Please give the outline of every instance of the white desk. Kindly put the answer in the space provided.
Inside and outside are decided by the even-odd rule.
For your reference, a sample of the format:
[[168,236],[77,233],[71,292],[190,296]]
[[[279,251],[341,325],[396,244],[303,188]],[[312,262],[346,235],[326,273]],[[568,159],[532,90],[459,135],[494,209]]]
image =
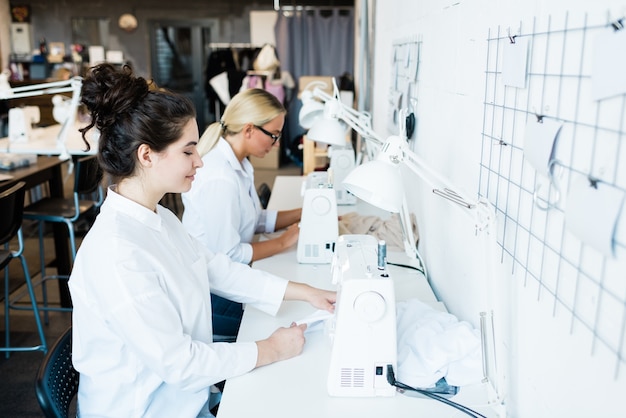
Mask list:
[[[437,401],[398,394],[389,398],[346,398],[332,397],[327,394],[326,382],[331,349],[327,335],[320,330],[306,334],[306,342],[303,352],[300,356],[257,369],[250,373],[227,381],[218,413],[219,418],[266,417],[330,418],[371,417],[461,417],[466,415]],[[278,327],[285,327],[313,312],[314,308],[303,302],[286,301],[282,306],[275,318],[251,307],[245,309],[237,341],[253,341],[266,338]],[[296,260],[296,248],[253,264],[255,268],[262,269],[289,279],[328,289],[335,288],[330,282],[330,265],[299,264]],[[395,283],[397,300],[402,300],[411,297],[416,297],[441,309],[445,309],[436,299],[424,276],[415,270],[392,266],[388,266]],[[301,205],[300,187],[303,177],[280,176],[276,178],[268,208],[292,208]],[[364,202],[353,206],[347,206],[339,209],[343,211],[371,211]],[[403,258],[404,253],[388,256]]]
[[[0,138],[0,152],[46,155],[60,155],[62,150],[57,145],[57,136],[61,128],[60,123],[42,128],[36,128],[32,130],[32,134],[28,141],[22,142],[10,142],[8,137]],[[97,142],[91,138],[91,132],[88,132],[86,136],[91,146],[90,151],[85,151],[86,146],[82,138],[82,134],[77,130],[83,125],[75,124],[73,128],[68,133],[66,141],[66,146],[67,150],[70,155],[88,155],[97,153]]]

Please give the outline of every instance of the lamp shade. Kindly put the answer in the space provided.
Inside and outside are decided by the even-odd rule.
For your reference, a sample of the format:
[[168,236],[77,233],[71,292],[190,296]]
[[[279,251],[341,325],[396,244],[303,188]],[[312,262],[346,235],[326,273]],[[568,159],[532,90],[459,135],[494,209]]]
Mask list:
[[346,147],[346,138],[347,126],[338,120],[325,117],[316,119],[316,121],[307,133],[307,137],[312,140],[332,145]]
[[312,99],[310,100],[303,100],[303,104],[299,113],[299,124],[305,129],[310,129],[314,125],[315,121],[323,117],[324,111],[324,104],[318,101]]
[[348,174],[342,183],[345,189],[360,199],[381,209],[392,212],[397,213],[401,211],[404,195],[404,189],[401,175],[398,167],[388,162],[377,160],[372,160],[357,167]]

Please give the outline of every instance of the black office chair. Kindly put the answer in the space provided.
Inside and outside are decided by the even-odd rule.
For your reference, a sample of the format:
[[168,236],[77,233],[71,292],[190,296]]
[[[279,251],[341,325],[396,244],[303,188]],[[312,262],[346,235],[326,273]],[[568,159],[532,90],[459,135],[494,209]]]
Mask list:
[[271,195],[271,190],[269,186],[265,183],[263,183],[258,187],[257,191],[261,205],[262,205],[263,209],[266,209],[270,199]]
[[[29,270],[23,253],[24,245],[21,225],[22,227],[25,192],[25,182],[20,182],[0,193],[0,234],[0,270],[5,270],[4,292],[5,328],[5,347],[0,347],[0,352],[5,352],[8,359],[10,351],[31,351],[40,350],[46,352],[47,348],[46,341],[41,322]],[[28,347],[11,347],[10,342],[10,314],[11,304],[9,300],[10,294],[8,266],[12,260],[16,258],[20,259],[25,278],[27,290],[30,299],[41,344],[36,346]],[[18,240],[18,250],[11,250],[9,244],[16,236]]]
[[[69,279],[63,275],[46,275],[44,240],[45,222],[51,222],[64,223],[67,227],[70,241],[72,261],[74,261],[76,254],[75,224],[81,219],[87,218],[85,215],[92,214],[100,207],[104,199],[104,193],[102,185],[103,172],[99,166],[96,155],[78,158],[74,164],[74,180],[73,195],[69,198],[45,197],[31,204],[24,208],[24,218],[39,222],[39,242],[41,278],[35,285],[42,285],[43,305],[39,308],[44,312],[46,324],[48,322],[47,311],[71,311],[71,308],[52,306],[48,306],[46,284],[47,280]],[[15,305],[14,309],[30,309]]]
[[77,393],[79,381],[79,374],[74,368],[72,364],[72,327],[70,326],[57,340],[44,358],[38,370],[35,385],[37,399],[46,418],[65,418],[69,417],[73,399]]

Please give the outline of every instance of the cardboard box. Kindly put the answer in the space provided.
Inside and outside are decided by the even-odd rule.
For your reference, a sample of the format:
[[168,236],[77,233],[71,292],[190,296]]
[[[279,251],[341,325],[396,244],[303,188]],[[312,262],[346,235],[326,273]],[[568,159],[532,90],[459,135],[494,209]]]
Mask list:
[[[300,76],[298,83],[298,98],[301,94],[308,86],[312,90],[316,87],[318,87],[332,97],[334,92],[333,85],[333,77],[329,76]],[[314,85],[309,85],[313,82],[317,83]],[[321,85],[324,84],[325,86]]]

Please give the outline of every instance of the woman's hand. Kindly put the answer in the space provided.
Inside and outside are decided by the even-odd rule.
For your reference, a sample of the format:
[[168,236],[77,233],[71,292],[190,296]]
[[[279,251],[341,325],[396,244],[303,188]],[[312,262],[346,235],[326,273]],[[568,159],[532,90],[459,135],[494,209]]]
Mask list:
[[335,308],[336,296],[336,292],[334,291],[325,290],[313,287],[303,283],[294,282],[290,281],[287,286],[284,298],[286,300],[297,300],[306,301],[316,308],[324,310],[333,313]]
[[282,235],[278,238],[281,242],[281,246],[283,249],[288,248],[296,244],[298,240],[299,236],[299,227],[298,222],[290,225]]
[[304,332],[307,328],[306,324],[297,325],[293,322],[289,328],[279,328],[267,339],[256,342],[258,351],[256,367],[258,367],[275,362],[285,360],[297,356],[302,352],[305,341]]

